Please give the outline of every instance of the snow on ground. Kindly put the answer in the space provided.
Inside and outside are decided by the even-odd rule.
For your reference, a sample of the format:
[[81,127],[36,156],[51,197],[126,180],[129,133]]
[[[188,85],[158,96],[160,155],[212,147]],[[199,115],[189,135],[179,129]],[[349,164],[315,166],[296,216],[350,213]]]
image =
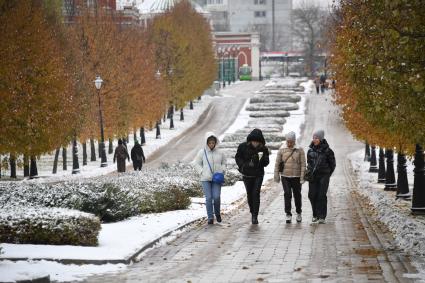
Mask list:
[[[400,199],[396,200],[394,191],[384,191],[384,184],[377,184],[377,173],[369,173],[369,162],[364,162],[364,150],[359,150],[349,156],[354,170],[356,172],[359,184],[357,193],[368,201],[371,206],[372,211],[377,220],[385,225],[391,233],[394,239],[394,244],[397,248],[410,255],[413,264],[418,270],[419,274],[409,275],[410,278],[422,279],[425,283],[425,262],[423,258],[425,255],[425,216],[415,216],[411,215],[411,201],[408,201]],[[413,180],[413,166],[409,160],[407,169],[410,188],[410,192],[412,192]]]
[[[103,224],[99,236],[99,247],[35,245],[0,244],[4,251],[0,258],[31,258],[64,259],[109,260],[129,258],[143,247],[169,232],[178,229],[186,224],[205,217],[205,202],[203,198],[193,198],[191,207],[187,210],[173,211],[155,214],[149,214],[133,217],[127,220],[115,223]],[[26,279],[37,276],[50,275],[51,280],[62,281],[78,281],[94,274],[121,271],[127,267],[122,264],[92,265],[65,265],[54,262],[42,261],[0,261],[0,281],[11,281],[24,278]],[[208,105],[210,100],[217,98],[203,97],[203,104],[198,104],[191,121],[187,119],[182,125],[176,124],[177,130],[162,130],[163,140],[154,140],[155,131],[146,133],[148,142],[144,149],[147,156],[159,147],[164,145],[174,137],[195,123],[196,119]],[[223,187],[221,196],[222,210],[224,214],[236,208],[239,204],[238,200],[245,197],[245,188],[242,182],[238,182],[234,185],[229,187]],[[304,120],[305,98],[301,93],[302,99],[299,103],[299,110],[291,111],[283,132],[294,131],[300,136],[300,128]],[[249,112],[244,109],[250,103],[248,101],[235,121],[226,132],[227,135],[247,125],[249,118]],[[272,151],[270,158],[270,165],[265,168],[266,175],[263,183],[273,178],[275,160],[277,151]],[[96,172],[92,174],[88,172],[80,174],[77,178],[103,174],[114,171],[116,165],[110,164],[106,169],[94,168]],[[285,79],[291,84],[291,80]],[[73,178],[72,175],[65,178]],[[223,95],[227,95],[224,90]]]
[[[91,177],[108,174],[117,170],[117,165],[113,163],[113,154],[108,154],[108,142],[105,141],[106,152],[107,156],[108,166],[101,168],[98,156],[96,161],[90,162],[90,146],[88,143],[88,165],[82,167],[82,148],[80,144],[78,146],[79,161],[81,173],[72,175],[72,148],[68,147],[67,153],[68,157],[68,170],[62,171],[62,149],[60,154],[57,174],[52,174],[53,160],[53,155],[45,155],[38,161],[39,173],[40,178],[31,180],[23,180],[23,182],[51,182],[72,180]],[[213,99],[218,99],[221,97],[215,96],[204,95],[200,101],[194,101],[194,109],[190,110],[186,106],[184,113],[184,121],[180,121],[180,111],[176,111],[174,117],[174,123],[175,129],[169,130],[169,119],[161,124],[161,139],[156,139],[156,130],[154,127],[151,131],[145,130],[146,143],[143,147],[144,153],[147,159],[154,152],[159,148],[165,145],[171,140],[195,124],[200,116],[210,104]],[[127,145],[129,152],[134,145],[133,134],[130,134],[129,142]],[[9,171],[3,170],[2,174],[8,175]],[[114,150],[117,145],[117,139],[114,142]],[[140,136],[138,130],[137,137],[140,143]],[[97,142],[95,142],[96,149],[97,154]]]

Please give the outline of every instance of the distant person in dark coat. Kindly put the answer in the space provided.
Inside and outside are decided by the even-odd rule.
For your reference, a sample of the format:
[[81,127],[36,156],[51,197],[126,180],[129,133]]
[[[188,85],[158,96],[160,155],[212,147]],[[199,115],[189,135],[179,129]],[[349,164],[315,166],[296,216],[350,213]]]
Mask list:
[[117,171],[120,172],[125,172],[126,170],[126,159],[130,160],[130,157],[126,148],[123,144],[123,142],[120,138],[118,141],[118,145],[115,150],[113,161],[115,163],[116,160],[117,162]]
[[238,147],[235,159],[239,169],[243,176],[243,181],[246,189],[248,202],[252,218],[252,224],[258,224],[258,216],[260,204],[260,197],[261,187],[265,173],[264,169],[269,163],[269,151],[265,144],[266,143],[261,130],[255,128],[248,136],[246,142],[241,143]]
[[136,139],[135,144],[131,151],[131,159],[133,163],[133,167],[135,171],[139,170],[139,172],[142,168],[143,163],[146,162],[145,155],[144,157],[144,152],[142,147]]

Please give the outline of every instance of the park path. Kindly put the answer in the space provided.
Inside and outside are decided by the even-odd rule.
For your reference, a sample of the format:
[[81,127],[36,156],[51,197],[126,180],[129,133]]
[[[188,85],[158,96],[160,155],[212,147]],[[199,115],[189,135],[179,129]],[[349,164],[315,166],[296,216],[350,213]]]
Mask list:
[[286,224],[284,218],[282,185],[267,181],[264,187],[259,218],[260,225],[251,225],[249,212],[245,205],[230,215],[224,215],[222,224],[209,225],[201,224],[186,232],[166,245],[153,249],[145,254],[140,262],[134,263],[124,273],[91,277],[86,282],[233,282],[412,282],[402,276],[411,269],[409,262],[396,252],[389,252],[383,249],[373,229],[364,215],[361,207],[353,196],[352,191],[354,185],[346,155],[361,148],[361,144],[353,140],[339,118],[337,108],[331,103],[329,95],[310,95],[307,104],[306,122],[300,142],[305,148],[309,144],[312,131],[320,128],[325,130],[325,136],[336,154],[337,167],[331,181],[328,196],[328,218],[326,224],[311,224],[311,208],[307,197],[308,185],[303,185],[303,223]]

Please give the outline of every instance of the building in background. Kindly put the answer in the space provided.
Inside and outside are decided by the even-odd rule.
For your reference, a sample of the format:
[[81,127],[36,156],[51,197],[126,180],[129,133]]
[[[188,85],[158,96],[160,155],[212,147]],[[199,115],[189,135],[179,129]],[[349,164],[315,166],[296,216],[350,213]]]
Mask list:
[[208,0],[204,1],[198,0],[198,4],[204,4],[204,8],[211,14],[211,18],[214,31],[245,32],[256,32],[260,34],[261,51],[281,51],[292,50],[291,15],[293,6],[291,0]]

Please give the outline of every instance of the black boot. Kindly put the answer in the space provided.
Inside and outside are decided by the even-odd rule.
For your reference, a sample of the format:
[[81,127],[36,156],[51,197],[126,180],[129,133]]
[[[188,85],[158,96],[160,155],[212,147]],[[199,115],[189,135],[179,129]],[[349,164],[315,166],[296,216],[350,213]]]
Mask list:
[[257,215],[252,215],[252,224],[258,224],[258,220]]
[[214,224],[214,220],[212,219],[208,219],[208,224],[211,225],[209,224]]
[[222,221],[221,215],[219,213],[217,216],[216,214],[216,219],[218,223],[221,223]]

